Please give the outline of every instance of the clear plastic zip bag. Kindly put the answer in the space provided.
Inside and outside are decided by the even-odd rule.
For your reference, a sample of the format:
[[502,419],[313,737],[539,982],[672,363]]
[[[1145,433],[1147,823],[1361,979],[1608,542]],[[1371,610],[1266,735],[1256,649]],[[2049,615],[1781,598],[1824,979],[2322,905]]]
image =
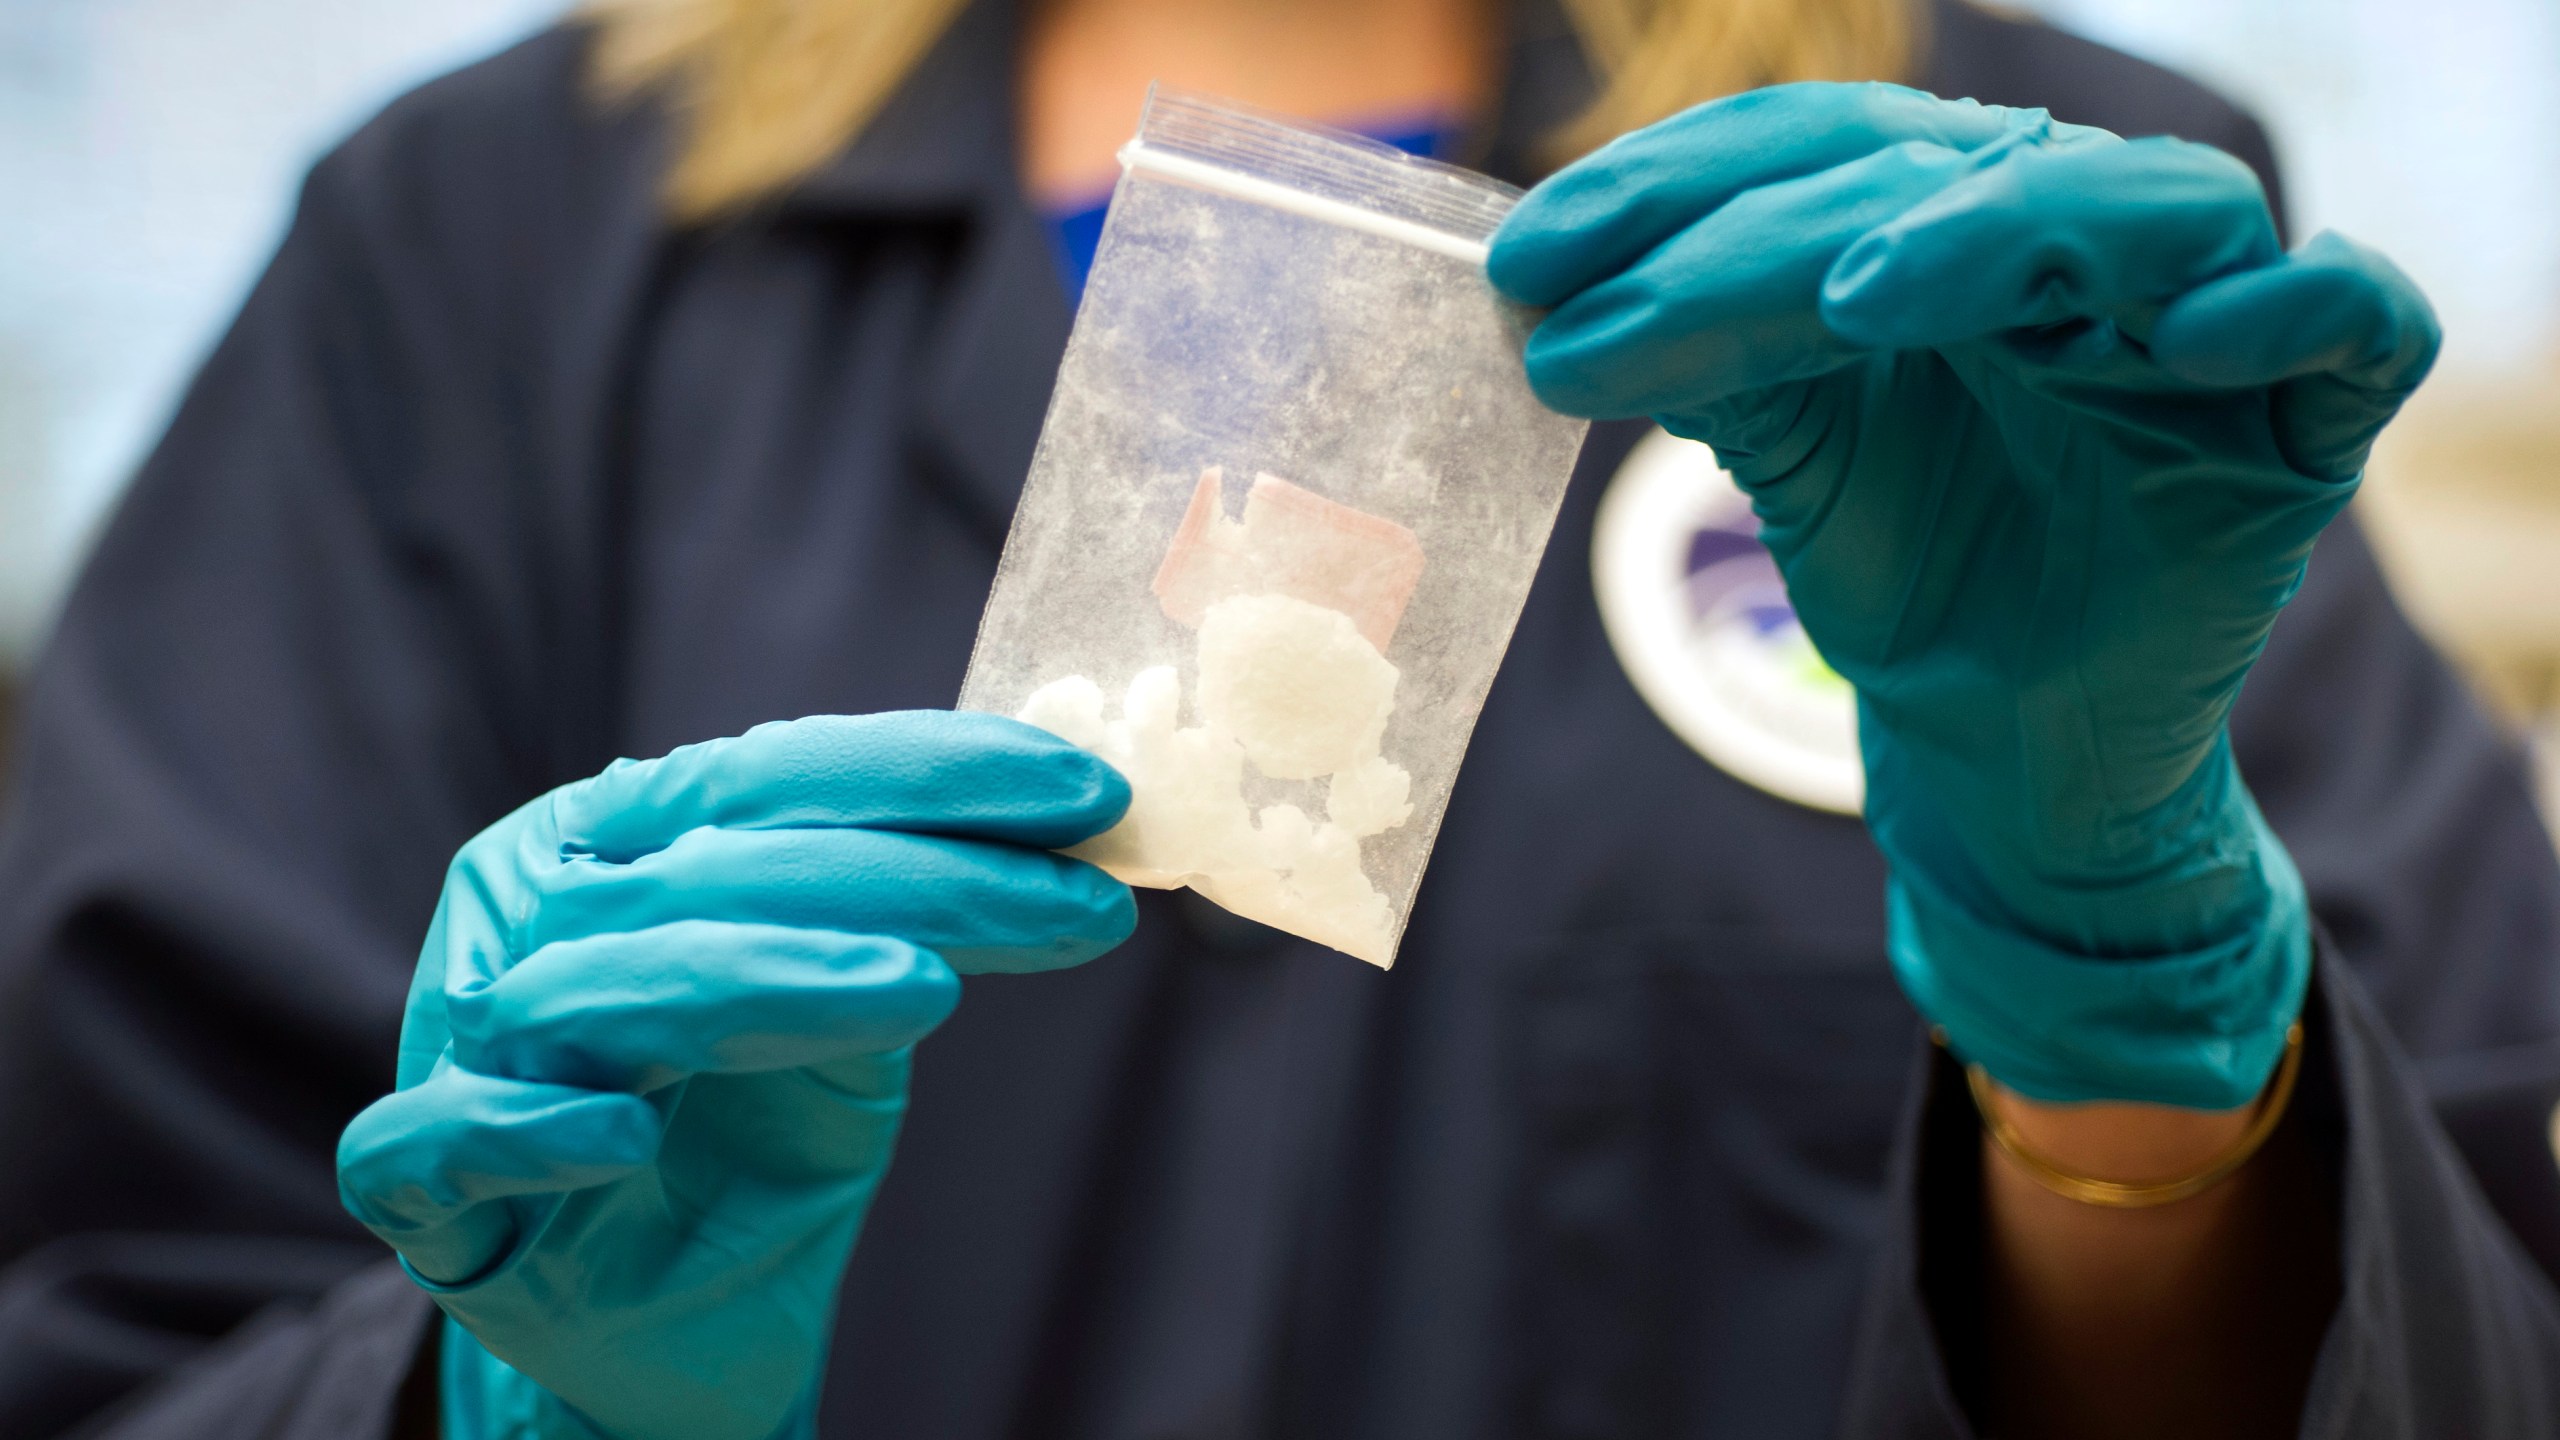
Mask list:
[[1159,90],[1123,157],[1124,168],[982,624],[959,705],[1019,717],[1094,751],[1126,774],[1136,798],[1119,826],[1072,850],[1135,886],[1192,887],[1225,908],[1386,967],[1393,959],[1466,746],[1545,545],[1587,426],[1543,408],[1529,391],[1519,355],[1526,321],[1483,277],[1485,241],[1519,193],[1493,180],[1366,142]]

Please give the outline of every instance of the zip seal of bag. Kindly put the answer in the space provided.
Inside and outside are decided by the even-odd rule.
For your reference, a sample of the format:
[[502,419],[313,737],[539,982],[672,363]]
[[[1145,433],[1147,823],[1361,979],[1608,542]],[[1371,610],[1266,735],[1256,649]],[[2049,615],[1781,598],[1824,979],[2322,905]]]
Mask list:
[[[1516,200],[1518,192],[1479,175],[1408,154],[1362,136],[1288,124],[1198,97],[1152,90],[1142,133],[1118,150],[1122,167],[1150,171],[1180,181],[1429,249],[1481,268],[1488,255],[1487,237]],[[1340,149],[1309,153],[1308,137],[1334,142]],[[1445,189],[1429,185],[1432,176],[1447,177]]]
[[1519,364],[1523,317],[1483,279],[1485,243],[1520,192],[1500,182],[1370,142],[1159,89],[1132,141],[972,657],[960,706],[1016,716],[1096,752],[1130,778],[1134,804],[1119,826],[1069,851],[1138,886],[1192,888],[1232,911],[1385,966],[1396,956],[1468,737],[1519,614],[1586,427],[1537,404]]

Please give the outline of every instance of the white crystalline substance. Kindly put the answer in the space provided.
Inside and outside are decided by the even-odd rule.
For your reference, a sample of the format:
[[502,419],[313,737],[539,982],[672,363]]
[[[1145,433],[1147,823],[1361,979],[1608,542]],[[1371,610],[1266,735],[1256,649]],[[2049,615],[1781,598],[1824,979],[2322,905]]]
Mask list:
[[1277,779],[1313,779],[1345,771],[1376,755],[1388,716],[1392,713],[1398,672],[1342,613],[1284,595],[1267,594],[1229,598],[1208,607],[1199,629],[1199,705],[1210,728],[1233,736],[1260,771]]
[[1242,793],[1244,753],[1232,740],[1203,728],[1178,729],[1179,681],[1171,666],[1141,671],[1128,688],[1120,720],[1104,721],[1102,690],[1086,676],[1071,676],[1043,687],[1028,700],[1018,717],[1096,753],[1120,771],[1132,786],[1132,805],[1120,824],[1068,851],[1105,868],[1128,883],[1156,888],[1180,887],[1195,872],[1251,867],[1263,853]]
[[1357,838],[1335,824],[1311,822],[1297,806],[1268,806],[1259,818],[1268,868],[1203,875],[1192,880],[1195,889],[1230,910],[1383,966],[1389,962],[1391,910],[1386,897],[1375,889],[1361,867]]
[[1327,813],[1330,820],[1356,838],[1365,838],[1395,828],[1409,819],[1414,809],[1410,801],[1410,775],[1402,768],[1374,754],[1356,766],[1333,773],[1328,787]]
[[1106,701],[1100,686],[1081,674],[1055,681],[1034,692],[1017,717],[1084,749],[1099,752],[1103,745],[1106,728],[1104,713]]
[[[1080,674],[1050,682],[1027,699],[1018,717],[1095,752],[1121,771],[1133,786],[1132,808],[1118,826],[1069,850],[1132,884],[1164,889],[1188,884],[1227,909],[1382,965],[1392,958],[1392,907],[1361,867],[1360,840],[1403,824],[1411,815],[1409,775],[1378,752],[1399,674],[1342,614],[1284,595],[1234,597],[1210,606],[1199,629],[1199,725],[1182,727],[1180,681],[1172,667],[1151,667],[1134,677],[1113,720],[1100,685]],[[1324,821],[1313,820],[1299,805],[1273,804],[1254,813],[1243,795],[1246,762],[1273,780],[1326,780]]]

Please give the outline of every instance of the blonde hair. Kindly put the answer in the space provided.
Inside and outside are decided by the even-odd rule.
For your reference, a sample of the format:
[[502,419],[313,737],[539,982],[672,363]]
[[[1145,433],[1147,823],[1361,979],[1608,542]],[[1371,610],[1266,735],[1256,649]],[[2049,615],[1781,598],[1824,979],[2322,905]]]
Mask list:
[[1564,160],[1704,101],[1765,85],[1804,80],[1899,80],[1912,74],[1922,43],[1923,9],[1918,0],[1563,0],[1563,5],[1604,84],[1593,104],[1554,138],[1552,159]]
[[[595,26],[594,79],[608,98],[661,95],[677,120],[677,152],[663,184],[668,206],[679,219],[701,219],[751,204],[817,168],[857,136],[964,7],[968,0],[587,0],[581,11]],[[1893,79],[1909,73],[1921,44],[1919,0],[1562,0],[1604,83],[1596,102],[1554,139],[1559,159],[1705,100],[1762,85],[1804,79]]]

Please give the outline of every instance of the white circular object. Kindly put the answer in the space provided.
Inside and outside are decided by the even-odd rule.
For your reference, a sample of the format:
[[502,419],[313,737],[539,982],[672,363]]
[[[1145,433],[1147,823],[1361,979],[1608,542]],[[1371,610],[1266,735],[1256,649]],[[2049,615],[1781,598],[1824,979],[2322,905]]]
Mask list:
[[1656,429],[1636,445],[1609,484],[1597,515],[1593,554],[1594,585],[1604,627],[1621,665],[1652,710],[1681,739],[1717,767],[1762,790],[1808,807],[1857,814],[1864,794],[1853,691],[1818,655],[1794,614],[1775,564],[1758,540],[1758,525],[1746,498],[1706,447]]

